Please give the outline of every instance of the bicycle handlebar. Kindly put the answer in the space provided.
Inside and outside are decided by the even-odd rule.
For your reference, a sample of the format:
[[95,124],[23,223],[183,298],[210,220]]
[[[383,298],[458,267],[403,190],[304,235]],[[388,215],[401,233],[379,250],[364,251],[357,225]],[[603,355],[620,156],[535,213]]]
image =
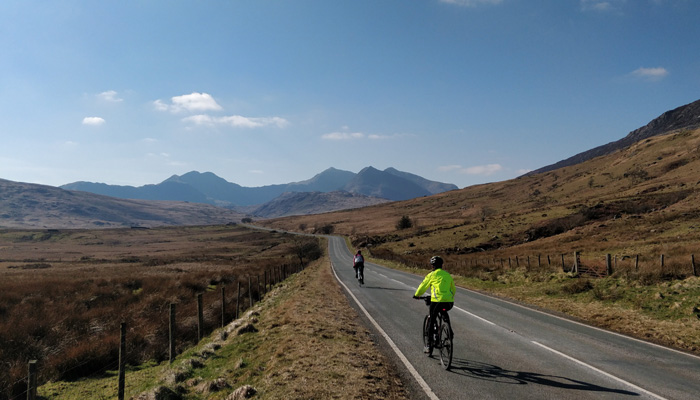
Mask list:
[[431,296],[429,295],[427,296],[413,296],[414,299],[420,300],[424,300],[427,306],[430,306],[431,300]]

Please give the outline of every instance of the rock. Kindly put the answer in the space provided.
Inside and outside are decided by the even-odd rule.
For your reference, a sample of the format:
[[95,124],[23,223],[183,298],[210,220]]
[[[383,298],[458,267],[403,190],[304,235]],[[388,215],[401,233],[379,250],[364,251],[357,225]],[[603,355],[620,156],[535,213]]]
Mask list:
[[220,378],[212,381],[203,382],[199,383],[196,387],[196,392],[206,395],[217,392],[230,387],[224,378]]
[[252,386],[248,385],[243,385],[245,386],[240,387],[233,392],[228,396],[227,395],[226,400],[242,400],[250,398],[254,396],[257,392]]
[[161,386],[141,394],[134,398],[134,400],[181,400],[182,396],[165,386]]

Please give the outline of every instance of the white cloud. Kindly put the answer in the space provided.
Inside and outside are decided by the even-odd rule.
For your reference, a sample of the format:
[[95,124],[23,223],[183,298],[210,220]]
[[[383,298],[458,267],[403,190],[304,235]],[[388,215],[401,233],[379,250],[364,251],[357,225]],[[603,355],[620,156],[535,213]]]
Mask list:
[[499,164],[489,164],[487,165],[468,167],[460,171],[465,174],[474,175],[484,175],[488,176],[500,171],[504,168]]
[[98,126],[102,125],[106,122],[103,118],[99,117],[85,117],[82,121],[83,126],[84,125],[93,126]]
[[279,117],[268,117],[254,118],[235,115],[231,116],[215,117],[203,114],[183,118],[183,121],[192,123],[196,125],[201,125],[210,126],[221,125],[230,126],[236,128],[258,128],[268,126],[276,126],[279,128],[283,128],[290,124],[286,119]]
[[661,67],[651,68],[647,68],[641,67],[631,73],[632,76],[638,78],[650,81],[657,81],[662,79],[667,76],[669,72],[665,68]]
[[108,91],[106,91],[99,94],[98,95],[99,98],[105,101],[112,102],[121,102],[124,100],[118,97],[117,96],[117,92],[112,90]]
[[210,111],[217,111],[223,109],[214,99],[210,94],[194,92],[190,94],[172,97],[170,106],[159,99],[154,101],[153,103],[156,109],[160,111],[170,111],[174,113],[185,111],[193,112]]
[[329,140],[348,140],[363,139],[365,136],[365,134],[358,132],[353,133],[345,132],[333,132],[326,134],[322,135],[322,139]]
[[520,169],[516,172],[518,172],[518,175],[523,175],[533,171],[532,169]]
[[472,175],[482,175],[487,176],[492,175],[505,169],[499,164],[489,164],[485,165],[468,167],[464,167],[460,165],[453,165],[441,166],[437,169],[442,172],[449,172],[456,171],[461,174]]
[[462,169],[463,167],[459,165],[450,165],[446,166],[442,166],[438,167],[438,170],[442,172],[448,172],[456,170]]
[[470,7],[475,7],[481,5],[496,5],[502,3],[502,0],[440,0],[441,3],[455,4],[456,5]]

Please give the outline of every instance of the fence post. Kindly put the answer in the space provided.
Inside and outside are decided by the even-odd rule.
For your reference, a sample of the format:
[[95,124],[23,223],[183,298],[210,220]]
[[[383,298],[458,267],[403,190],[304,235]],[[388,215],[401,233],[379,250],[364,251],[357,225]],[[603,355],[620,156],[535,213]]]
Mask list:
[[202,297],[202,293],[198,293],[196,297],[197,303],[197,311],[198,331],[197,329],[198,337],[198,342],[201,341],[204,335],[203,330],[204,332],[203,319],[203,310]]
[[125,390],[125,375],[126,353],[126,323],[121,321],[120,328],[120,336],[119,359],[118,384],[118,400],[124,400]]
[[575,251],[574,256],[574,273],[578,274],[579,272],[579,252],[577,251]]
[[664,254],[661,254],[660,259],[661,268],[663,269],[664,265],[665,265],[665,259]]
[[635,270],[637,273],[639,266],[639,255],[637,254],[635,258]]
[[611,258],[611,254],[606,254],[606,272],[608,276],[612,275],[612,267]]
[[175,352],[176,350],[175,346],[176,334],[175,329],[176,331],[176,307],[175,303],[170,303],[169,326],[169,361],[170,363],[174,362],[175,356],[176,356]]
[[236,305],[236,310],[235,317],[236,321],[239,317],[240,301],[240,285],[241,287],[240,280],[238,282]]
[[249,300],[249,307],[251,307],[253,306],[252,287],[251,282],[251,278],[252,277],[248,276],[248,282]]
[[691,263],[693,274],[694,276],[698,276],[698,275],[695,262],[694,254],[691,254]]
[[516,266],[516,268],[519,268],[520,267],[519,262],[519,257],[517,256],[515,256]]
[[548,266],[551,267],[551,262],[550,255],[547,255],[547,258]]
[[538,268],[541,268],[541,254],[538,254]]
[[225,294],[225,287],[226,286],[222,285],[221,290],[221,328],[225,327],[226,321],[225,315],[226,311]]
[[562,268],[563,271],[566,271],[564,256],[564,254],[561,254],[561,258]]
[[28,364],[28,370],[27,393],[27,400],[36,400],[37,384],[37,360],[30,360]]

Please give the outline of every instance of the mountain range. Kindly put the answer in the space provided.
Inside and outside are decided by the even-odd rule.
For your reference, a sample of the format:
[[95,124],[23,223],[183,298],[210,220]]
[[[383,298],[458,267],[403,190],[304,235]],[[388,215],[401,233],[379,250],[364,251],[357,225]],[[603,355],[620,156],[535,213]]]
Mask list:
[[[13,228],[78,228],[218,224],[239,221],[244,217],[253,215],[265,218],[293,215],[313,214],[359,207],[390,201],[414,199],[413,202],[422,202],[421,197],[452,190],[445,198],[460,194],[469,188],[459,190],[453,185],[430,181],[418,176],[389,168],[383,171],[368,167],[356,174],[351,172],[330,168],[308,180],[286,184],[247,188],[227,181],[210,172],[201,173],[193,171],[181,176],[175,175],[158,184],[137,187],[108,185],[99,183],[79,182],[57,187],[14,182],[0,179],[0,227]],[[667,112],[619,140],[581,153],[555,164],[541,168],[528,174],[542,176],[555,169],[563,171],[565,167],[585,168],[584,162],[618,152],[638,151],[640,141],[648,142],[656,136],[676,132],[673,140],[690,141],[690,134],[700,127],[700,100]],[[619,175],[635,184],[646,184],[658,162],[669,155],[664,153],[656,156],[655,160],[621,172],[606,172],[600,176],[594,172],[578,171],[576,176],[588,176],[586,185],[591,188],[599,188],[599,182]],[[678,159],[665,166],[666,171],[684,170],[693,164],[687,159]],[[492,185],[486,185],[493,191],[512,197],[518,193],[506,193]],[[531,194],[544,201],[547,197],[541,197],[542,190],[538,189]],[[642,193],[660,189],[644,187],[639,189]],[[484,206],[482,212],[485,217],[492,206]],[[550,187],[555,188],[562,184],[555,182]],[[696,146],[689,142],[687,146]]]
[[[391,168],[381,171],[370,166],[357,173],[330,168],[305,181],[257,187],[246,187],[226,181],[213,173],[192,171],[180,176],[174,175],[159,184],[144,185],[140,187],[109,185],[103,183],[77,182],[60,186],[64,189],[88,192],[119,198],[150,200],[167,200],[184,201],[209,204],[228,208],[245,207],[247,211],[255,213],[254,205],[261,206],[286,193],[298,192],[311,193],[315,192],[324,193],[343,191],[359,197],[353,202],[359,205],[358,199],[367,200],[366,204],[377,204],[376,198],[392,201],[405,200],[458,189],[455,185],[427,180],[419,176]],[[348,199],[353,196],[341,196]]]

